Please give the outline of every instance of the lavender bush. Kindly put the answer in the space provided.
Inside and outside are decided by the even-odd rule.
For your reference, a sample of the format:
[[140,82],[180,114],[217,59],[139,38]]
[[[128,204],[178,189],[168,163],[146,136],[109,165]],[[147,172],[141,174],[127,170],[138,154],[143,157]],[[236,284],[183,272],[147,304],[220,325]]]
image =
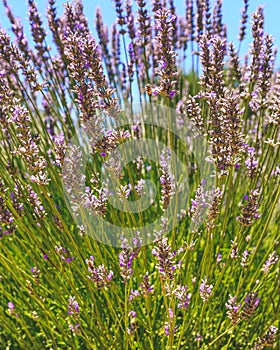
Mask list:
[[[260,6],[250,15],[248,11],[249,1],[244,1],[237,49],[227,38],[227,29],[222,19],[222,0],[185,1],[185,13],[178,13],[173,1],[115,0],[116,20],[110,29],[103,21],[102,8],[96,7],[95,22],[96,34],[92,34],[80,0],[65,4],[63,15],[58,17],[55,0],[49,0],[47,13],[48,35],[52,36],[52,45],[48,46],[47,30],[34,0],[28,0],[28,15],[33,43],[27,40],[21,21],[14,16],[7,0],[3,0],[12,33],[0,27],[0,175],[0,257],[1,303],[0,341],[1,349],[247,349],[280,348],[278,335],[280,304],[279,258],[280,124],[280,74],[274,67],[276,52],[272,36],[264,32],[264,9]],[[252,43],[244,60],[240,55],[240,47],[249,29],[252,34]],[[112,239],[113,226],[118,234]]]

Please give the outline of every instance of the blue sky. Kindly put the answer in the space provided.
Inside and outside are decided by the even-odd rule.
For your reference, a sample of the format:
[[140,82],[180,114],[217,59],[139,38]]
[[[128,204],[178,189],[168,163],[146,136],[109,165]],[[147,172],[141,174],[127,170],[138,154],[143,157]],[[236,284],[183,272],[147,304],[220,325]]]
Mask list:
[[[280,9],[280,0],[268,0],[264,1],[256,0],[249,0],[249,13],[255,11],[258,5],[265,5],[265,30],[274,36],[276,46],[280,49],[280,27],[279,23]],[[227,29],[229,40],[236,41],[239,29],[239,24],[241,8],[243,7],[243,0],[223,0],[223,8],[224,22],[227,26]],[[115,15],[111,0],[96,1],[92,0],[83,0],[86,15],[92,28],[93,28],[95,8],[99,5],[101,7],[105,22],[110,24],[114,21]],[[27,1],[23,0],[8,0],[13,9],[16,16],[21,17],[24,25],[28,33],[29,31],[28,24],[26,20],[27,16]],[[0,9],[0,21],[2,25],[8,29],[11,27],[5,17],[5,11],[1,0]],[[47,0],[38,0],[37,3],[41,13],[46,13]],[[183,14],[184,8],[183,4],[185,0],[175,0],[179,14]],[[249,36],[243,44],[241,50],[242,56],[247,50],[251,39]],[[64,0],[56,0],[59,9],[59,13],[62,13]],[[277,68],[280,68],[280,51],[276,63]]]

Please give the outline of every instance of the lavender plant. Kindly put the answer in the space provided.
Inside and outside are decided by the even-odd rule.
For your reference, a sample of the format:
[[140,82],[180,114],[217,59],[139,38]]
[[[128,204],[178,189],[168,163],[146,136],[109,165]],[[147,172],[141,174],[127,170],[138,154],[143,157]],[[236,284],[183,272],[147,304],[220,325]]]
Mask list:
[[[280,102],[280,74],[274,66],[276,51],[272,37],[264,31],[265,11],[261,5],[249,16],[249,1],[245,0],[241,16],[238,49],[228,40],[226,26],[223,21],[222,0],[185,1],[185,13],[178,13],[175,1],[156,0],[148,1],[113,0],[112,6],[116,11],[116,20],[110,28],[103,21],[102,6],[96,8],[94,34],[86,17],[81,0],[65,4],[63,14],[59,17],[56,0],[49,0],[45,22],[33,0],[27,1],[31,38],[29,42],[20,20],[14,14],[7,0],[2,0],[12,29],[0,28],[0,253],[1,309],[0,338],[1,349],[201,349],[279,349],[280,282],[279,277],[280,177]],[[251,27],[252,42],[245,60],[240,55],[240,48]]]

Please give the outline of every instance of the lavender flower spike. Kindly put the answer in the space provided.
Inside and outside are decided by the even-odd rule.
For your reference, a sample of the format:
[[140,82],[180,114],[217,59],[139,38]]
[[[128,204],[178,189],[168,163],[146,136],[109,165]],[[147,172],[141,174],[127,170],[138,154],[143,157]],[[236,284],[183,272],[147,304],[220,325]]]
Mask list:
[[179,302],[178,303],[178,308],[185,310],[186,310],[189,305],[191,297],[191,293],[188,293],[188,287],[187,285],[185,286],[179,286],[179,287],[175,289],[174,294],[177,298]]
[[174,270],[175,270],[177,266],[174,261],[174,255],[171,251],[171,247],[168,243],[168,238],[166,237],[161,237],[157,242],[157,246],[152,250],[152,254],[157,258],[158,262],[156,266],[160,274],[162,279],[170,281],[174,279]]
[[86,261],[90,275],[86,277],[95,282],[98,289],[100,289],[106,286],[109,286],[114,274],[111,270],[107,270],[104,265],[100,265],[96,267],[94,261],[94,257],[92,256],[88,259],[86,259]]
[[278,328],[274,326],[270,326],[268,330],[263,338],[258,338],[258,339],[254,346],[251,350],[261,350],[268,346],[273,346],[276,340],[276,336],[278,329]]
[[267,260],[262,268],[263,273],[266,275],[268,274],[271,269],[273,265],[277,264],[277,263],[279,259],[278,254],[277,256],[276,251],[272,252],[269,256]]
[[70,296],[68,302],[68,314],[74,316],[72,317],[77,318],[80,312],[79,305],[77,301],[76,301],[74,296]]
[[142,283],[139,285],[141,290],[144,297],[148,297],[149,295],[153,293],[154,289],[154,287],[155,286],[151,285],[149,273],[147,271],[146,273],[143,277],[143,283]]
[[200,286],[200,295],[204,303],[205,302],[209,301],[210,298],[212,294],[213,285],[211,285],[207,284],[207,280],[208,279],[204,278]]
[[238,297],[229,295],[229,299],[227,303],[225,305],[228,310],[227,309],[227,314],[233,325],[234,325],[238,323],[240,319],[240,315],[239,312],[241,308],[241,304],[237,304],[237,298]]
[[258,297],[256,292],[250,292],[250,293],[246,295],[242,314],[243,314],[243,318],[247,320],[251,317],[252,317],[256,310],[259,304],[260,300],[260,298]]

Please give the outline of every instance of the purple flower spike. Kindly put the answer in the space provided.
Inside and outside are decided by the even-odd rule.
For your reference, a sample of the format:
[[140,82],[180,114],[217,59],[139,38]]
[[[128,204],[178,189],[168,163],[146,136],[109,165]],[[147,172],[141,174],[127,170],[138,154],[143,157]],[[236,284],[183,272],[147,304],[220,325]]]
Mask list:
[[179,308],[186,310],[189,305],[191,297],[191,293],[188,293],[188,287],[187,285],[185,286],[181,286],[177,288],[174,292],[175,296],[177,297],[179,301],[178,305],[178,309]]
[[91,276],[87,276],[89,279],[95,282],[98,289],[100,289],[106,286],[109,286],[114,274],[111,270],[109,271],[106,269],[104,265],[102,265],[96,266],[94,262],[94,257],[92,256],[88,259],[86,259],[86,261],[90,275]]
[[203,302],[207,302],[210,298],[212,294],[213,285],[211,285],[207,284],[207,280],[208,279],[204,278],[200,286],[200,295],[203,301]]
[[61,246],[59,247],[56,246],[55,249],[58,254],[60,254],[60,256],[61,260],[67,262],[65,263],[69,263],[74,260],[75,260],[75,257],[71,257],[71,252],[67,249]]
[[243,318],[248,320],[249,318],[253,316],[254,312],[255,313],[260,301],[260,298],[258,297],[256,292],[250,292],[250,293],[246,295],[244,302],[243,313]]
[[170,332],[169,334],[169,328],[168,324],[166,324],[164,330],[165,328],[165,332],[166,336],[169,336]]
[[136,312],[131,310],[128,314],[131,318],[136,318],[137,317],[137,313]]
[[74,325],[70,324],[69,327],[69,329],[74,333],[78,335],[79,333],[80,335],[80,328],[79,330],[80,324],[78,323]]
[[229,318],[234,325],[238,323],[240,319],[239,311],[241,308],[241,304],[237,304],[237,298],[238,297],[229,295],[229,299],[227,303],[225,305],[228,310],[227,309],[227,314]]
[[79,305],[77,301],[76,302],[75,297],[70,296],[68,302],[68,314],[73,316],[74,317],[78,317],[78,315],[80,312]]
[[11,315],[16,315],[14,316],[18,317],[18,314],[15,314],[15,307],[13,303],[12,302],[8,302],[8,313]]
[[176,92],[174,91],[176,90],[172,90],[171,92],[170,90],[169,97],[172,98],[174,97]]
[[15,308],[13,303],[12,302],[8,302],[8,307],[10,310],[14,310],[14,308]]
[[239,218],[240,223],[244,226],[249,226],[253,223],[253,219],[257,219],[260,215],[259,210],[259,202],[258,204],[259,197],[259,193],[257,189],[255,190],[251,190],[249,195],[245,195],[244,198],[246,201],[243,206],[240,217]]

